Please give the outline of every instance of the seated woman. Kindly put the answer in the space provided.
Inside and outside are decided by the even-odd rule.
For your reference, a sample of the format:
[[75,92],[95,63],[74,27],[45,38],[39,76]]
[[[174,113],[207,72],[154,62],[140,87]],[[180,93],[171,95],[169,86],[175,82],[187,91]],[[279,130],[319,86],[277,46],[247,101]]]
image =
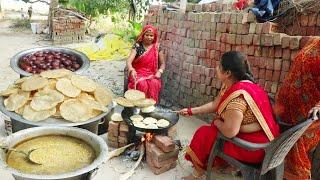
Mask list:
[[[315,119],[319,118],[315,115],[319,112],[320,108],[320,38],[314,38],[300,51],[294,60],[289,72],[288,72],[276,97],[276,105],[278,114],[283,121],[292,125],[295,125],[311,116]],[[318,167],[312,167],[311,162],[312,158],[320,158],[319,155],[314,154],[310,156],[315,148],[320,145],[320,121],[318,120],[313,123],[304,133],[292,148],[286,157],[285,162],[285,173],[284,177],[289,180],[293,179],[298,180],[315,179],[320,178],[320,176],[316,177],[311,177],[311,169],[315,173],[319,172],[319,164]]]
[[[264,90],[258,85],[254,83],[248,62],[242,53],[234,51],[224,53],[219,64],[216,68],[217,77],[224,83],[220,92],[214,101],[199,107],[181,109],[179,114],[186,115],[191,115],[216,112],[218,116],[214,119],[210,125],[200,127],[195,133],[188,148],[185,156],[187,160],[191,161],[194,167],[194,173],[183,179],[205,179],[206,164],[208,163],[208,159],[218,131],[228,138],[237,137],[250,142],[257,143],[266,143],[272,140],[279,135],[279,127],[274,118],[268,96]],[[264,157],[264,150],[249,151],[235,145],[230,142],[226,142],[224,146],[224,152],[238,160],[245,162],[254,164],[262,162]],[[214,165],[215,168],[226,166],[226,162],[219,158],[215,158]]]
[[158,98],[161,87],[161,82],[160,78],[165,68],[165,64],[163,51],[159,50],[158,35],[157,31],[152,25],[146,25],[137,39],[133,47],[129,57],[127,60],[127,66],[129,74],[128,83],[128,89],[136,89],[141,91],[145,93],[147,98],[151,98],[158,102]]

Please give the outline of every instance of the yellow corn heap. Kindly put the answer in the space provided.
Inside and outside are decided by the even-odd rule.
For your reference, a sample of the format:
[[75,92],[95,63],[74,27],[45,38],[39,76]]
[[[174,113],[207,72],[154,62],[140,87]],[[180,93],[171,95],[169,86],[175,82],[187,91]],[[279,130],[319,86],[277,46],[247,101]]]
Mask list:
[[118,35],[109,34],[105,36],[101,39],[103,40],[97,43],[91,42],[93,43],[89,43],[83,47],[77,48],[78,51],[82,52],[88,56],[90,60],[94,61],[95,60],[120,60],[128,57],[131,49],[132,44],[121,39]]

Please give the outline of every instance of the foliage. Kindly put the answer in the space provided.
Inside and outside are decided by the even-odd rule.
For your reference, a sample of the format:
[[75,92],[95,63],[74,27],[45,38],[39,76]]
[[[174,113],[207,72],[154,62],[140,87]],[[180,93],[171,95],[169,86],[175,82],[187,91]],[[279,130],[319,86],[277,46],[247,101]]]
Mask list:
[[32,22],[28,19],[15,19],[10,27],[11,28],[24,29],[24,28],[26,29],[31,27],[30,23]]
[[[196,3],[200,2],[200,0],[187,0],[188,3]],[[164,0],[164,2],[174,2],[177,0]]]
[[[148,0],[131,0],[131,7],[134,6],[135,8],[135,19],[140,20],[141,20],[149,8],[150,4],[150,1]],[[133,3],[135,4],[132,4]]]
[[142,24],[138,22],[133,21],[129,21],[129,22],[128,26],[120,27],[116,27],[113,31],[113,33],[117,35],[123,39],[127,41],[128,41],[132,42],[136,40],[136,39],[140,33],[142,29]]
[[91,19],[97,17],[101,14],[108,14],[118,12],[124,12],[124,13],[128,11],[129,4],[129,0],[69,0],[68,5],[69,7],[73,7],[80,11],[84,13]]

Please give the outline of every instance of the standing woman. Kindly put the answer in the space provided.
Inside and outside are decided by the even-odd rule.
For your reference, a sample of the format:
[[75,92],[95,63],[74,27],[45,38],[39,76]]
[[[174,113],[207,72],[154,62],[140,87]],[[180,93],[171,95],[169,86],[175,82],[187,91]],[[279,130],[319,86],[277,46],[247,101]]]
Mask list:
[[147,98],[151,98],[158,102],[159,102],[159,94],[161,87],[161,76],[164,71],[165,67],[165,63],[163,51],[159,48],[158,37],[157,29],[150,25],[146,25],[143,29],[132,48],[129,58],[127,60],[127,66],[129,74],[128,83],[128,89],[136,89],[141,91],[145,93]]
[[[289,72],[288,72],[276,97],[276,103],[278,110],[281,109],[278,114],[284,122],[295,125],[305,120],[311,115],[317,120],[316,112],[317,114],[320,110],[320,38],[313,39],[313,40],[300,51],[294,60]],[[320,158],[319,155],[313,154],[312,153],[315,148],[320,146],[320,119],[311,125],[300,138],[292,148],[286,157],[285,166],[285,178],[289,180],[293,179],[296,180],[304,180],[311,179],[311,172],[311,168],[316,168],[312,171],[319,174],[319,170],[320,164],[314,165],[318,167],[311,167],[311,162],[312,158]],[[312,177],[314,179],[319,179],[320,176],[316,177]]]
[[[218,131],[228,138],[237,137],[244,140],[255,143],[266,143],[271,141],[279,135],[279,127],[273,116],[271,105],[267,93],[258,85],[254,83],[248,62],[242,53],[235,51],[231,51],[223,54],[220,63],[216,68],[217,76],[220,81],[223,82],[223,86],[218,96],[211,102],[199,107],[187,108],[181,110],[179,114],[186,115],[203,114],[216,112],[218,117],[213,120],[211,124],[200,127],[195,133],[188,148],[185,156],[187,160],[191,161],[194,167],[194,173],[184,178],[189,180],[196,179],[203,179],[211,150],[216,138]],[[261,163],[264,158],[264,150],[250,151],[240,147],[230,142],[224,143],[224,152],[230,156],[240,161],[255,164]],[[229,166],[222,159],[216,158],[214,162],[215,169],[221,169]]]

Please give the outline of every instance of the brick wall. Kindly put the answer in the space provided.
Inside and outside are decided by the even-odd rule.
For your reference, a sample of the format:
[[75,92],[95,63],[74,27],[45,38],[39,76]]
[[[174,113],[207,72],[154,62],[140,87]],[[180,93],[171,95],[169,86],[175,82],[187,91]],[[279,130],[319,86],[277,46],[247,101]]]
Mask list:
[[[168,105],[179,106],[185,107],[190,106],[200,105],[210,101],[216,96],[220,89],[222,83],[217,80],[214,67],[219,63],[220,58],[223,53],[232,50],[237,50],[246,54],[250,63],[255,79],[267,92],[276,93],[298,52],[306,43],[310,37],[302,36],[290,36],[283,33],[279,33],[277,24],[269,22],[263,23],[257,23],[253,14],[236,11],[232,11],[230,4],[213,3],[204,5],[192,5],[188,4],[186,13],[164,10],[161,9],[152,16],[146,16],[143,24],[153,24],[159,29],[160,42],[166,54],[166,70],[163,76],[163,82],[164,88],[161,93],[161,103]],[[320,24],[317,21],[317,28]]]
[[55,44],[71,43],[78,42],[82,42],[84,39],[85,31],[85,27],[84,20],[80,19],[79,18],[74,16],[68,15],[62,12],[57,12],[54,17],[53,20],[53,40]]

